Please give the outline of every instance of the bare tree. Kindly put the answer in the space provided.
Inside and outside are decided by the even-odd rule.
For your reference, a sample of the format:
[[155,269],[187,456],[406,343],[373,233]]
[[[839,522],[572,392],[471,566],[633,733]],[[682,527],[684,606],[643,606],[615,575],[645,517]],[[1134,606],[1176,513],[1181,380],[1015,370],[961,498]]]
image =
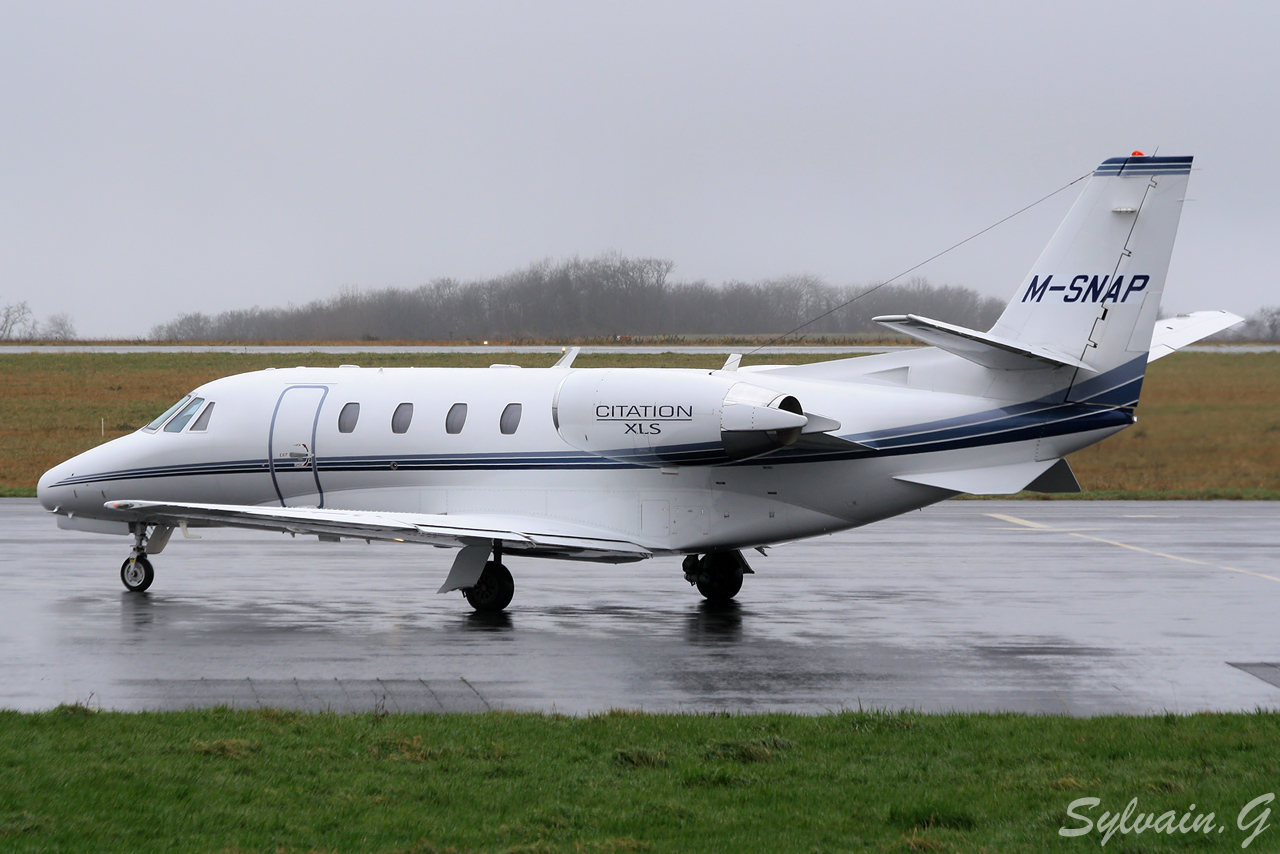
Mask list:
[[1264,340],[1280,340],[1280,306],[1264,306],[1259,309],[1251,319],[1255,319],[1263,334]]
[[38,337],[48,340],[57,341],[69,341],[77,338],[73,318],[67,312],[61,312],[50,316],[38,327]]
[[[208,340],[211,336],[212,320],[205,315],[199,312],[183,314],[169,323],[159,324],[152,328],[150,335],[154,340]],[[269,337],[263,334],[255,337]]]
[[1208,340],[1223,341],[1280,341],[1280,305],[1261,307],[1245,318],[1244,322],[1215,334]]
[[5,306],[0,310],[0,340],[11,340],[17,338],[29,337],[34,328],[33,314],[27,302],[23,301]]

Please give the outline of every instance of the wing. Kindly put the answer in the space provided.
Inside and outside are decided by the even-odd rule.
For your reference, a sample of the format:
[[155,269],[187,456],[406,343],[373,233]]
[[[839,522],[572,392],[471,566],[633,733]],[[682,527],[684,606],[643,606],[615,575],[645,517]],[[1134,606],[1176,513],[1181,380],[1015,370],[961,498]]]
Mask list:
[[345,538],[419,543],[454,548],[500,543],[503,549],[533,556],[617,562],[639,561],[652,556],[652,551],[638,544],[611,536],[610,532],[539,518],[500,514],[426,514],[249,505],[229,505],[127,500],[112,500],[105,507],[131,514],[136,521],[171,527],[232,527],[315,535],[327,541]]

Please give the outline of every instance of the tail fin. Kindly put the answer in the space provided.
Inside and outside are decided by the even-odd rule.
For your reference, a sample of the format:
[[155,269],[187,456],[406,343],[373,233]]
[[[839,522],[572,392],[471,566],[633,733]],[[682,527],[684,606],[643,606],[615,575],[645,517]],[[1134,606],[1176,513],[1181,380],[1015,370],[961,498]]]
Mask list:
[[1034,350],[1050,351],[1077,358],[1084,369],[1078,370],[1066,399],[1134,406],[1147,360],[1192,161],[1191,157],[1134,156],[1108,159],[1100,165],[989,335]]

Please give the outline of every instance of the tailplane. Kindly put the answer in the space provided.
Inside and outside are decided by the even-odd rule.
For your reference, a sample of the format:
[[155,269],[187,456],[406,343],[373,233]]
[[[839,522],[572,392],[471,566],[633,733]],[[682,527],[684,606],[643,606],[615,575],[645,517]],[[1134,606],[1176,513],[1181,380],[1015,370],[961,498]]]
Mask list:
[[1192,161],[1192,157],[1148,157],[1136,154],[1102,162],[995,325],[986,334],[908,314],[876,318],[879,322],[985,366],[1005,370],[1072,369],[1066,400],[1126,406],[1136,405],[1157,318]]
[[[988,377],[978,382],[988,396],[1051,398],[1060,401],[1127,407],[1136,406],[1147,362],[1237,323],[1240,318],[1227,312],[1201,312],[1156,323],[1192,162],[1192,157],[1147,157],[1135,152],[1133,156],[1107,159],[1093,173],[1083,191],[996,323],[986,333],[910,314],[875,317],[877,322],[999,373],[995,383]],[[863,376],[909,385],[915,382],[910,367],[915,357],[884,356],[810,366],[773,369],[790,373],[833,378]],[[935,388],[936,377],[918,381]]]

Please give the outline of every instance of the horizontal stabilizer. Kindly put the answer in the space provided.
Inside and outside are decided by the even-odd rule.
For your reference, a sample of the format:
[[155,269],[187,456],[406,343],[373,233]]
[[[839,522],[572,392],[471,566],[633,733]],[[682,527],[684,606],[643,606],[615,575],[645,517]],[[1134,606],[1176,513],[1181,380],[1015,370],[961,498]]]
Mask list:
[[1005,495],[1014,494],[1027,488],[1057,464],[1059,460],[1047,460],[963,470],[925,473],[914,473],[895,475],[896,480],[936,487],[959,493],[967,493],[977,495]]
[[880,316],[873,319],[880,324],[920,340],[985,367],[1004,370],[1020,370],[1069,367],[1093,370],[1077,358],[1044,347],[1028,344],[911,314]]
[[1156,322],[1148,358],[1149,363],[1213,334],[1242,322],[1243,318],[1226,311],[1201,311],[1160,320]]

